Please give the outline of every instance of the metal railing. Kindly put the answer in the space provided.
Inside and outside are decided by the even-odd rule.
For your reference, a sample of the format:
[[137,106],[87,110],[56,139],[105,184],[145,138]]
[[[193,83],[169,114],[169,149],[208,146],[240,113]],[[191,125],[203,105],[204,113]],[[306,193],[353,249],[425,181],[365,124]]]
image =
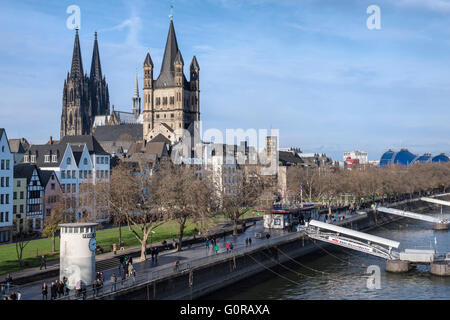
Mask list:
[[[216,254],[214,253],[204,257],[191,259],[184,262],[180,262],[178,267],[172,266],[163,267],[158,269],[154,267],[150,267],[140,271],[140,275],[130,276],[123,280],[119,277],[115,283],[110,280],[105,282],[99,289],[93,289],[91,284],[86,286],[84,292],[78,292],[74,289],[70,290],[69,294],[56,299],[57,300],[76,300],[93,299],[103,297],[112,293],[118,292],[166,277],[185,273],[197,267],[207,265],[211,263],[229,259],[239,255],[246,254],[252,251],[277,244],[283,241],[287,241],[302,237],[305,234],[302,232],[294,232],[268,239],[256,240],[251,245],[239,247],[228,252],[224,251]],[[214,251],[205,247],[204,251]]]

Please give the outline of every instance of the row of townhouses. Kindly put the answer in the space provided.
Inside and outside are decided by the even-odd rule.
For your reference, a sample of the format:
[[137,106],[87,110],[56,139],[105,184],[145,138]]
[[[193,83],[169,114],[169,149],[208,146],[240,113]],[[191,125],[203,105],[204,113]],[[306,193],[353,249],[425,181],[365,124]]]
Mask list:
[[[70,219],[75,221],[85,214],[80,208],[80,185],[84,183],[96,183],[100,181],[109,181],[111,157],[101,146],[93,136],[66,136],[59,141],[50,141],[46,144],[28,146],[25,151],[19,142],[19,147],[13,145],[13,150],[9,147],[18,139],[12,139],[9,143],[5,130],[0,128],[0,242],[10,242],[15,234],[20,232],[29,233],[42,231],[46,219],[50,217],[61,196],[65,197]],[[107,210],[103,210],[102,216],[96,216],[99,222],[108,220]]]

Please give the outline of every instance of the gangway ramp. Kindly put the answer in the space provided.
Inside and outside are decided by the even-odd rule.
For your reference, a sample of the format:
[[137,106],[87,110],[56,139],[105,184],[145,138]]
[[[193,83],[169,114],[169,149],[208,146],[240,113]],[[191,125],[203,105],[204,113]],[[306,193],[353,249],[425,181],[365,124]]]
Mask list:
[[315,220],[311,220],[308,224],[306,231],[308,236],[314,239],[330,243],[355,250],[387,259],[398,259],[399,255],[398,252],[392,250],[393,248],[398,249],[400,242],[395,241],[372,235],[346,228],[327,223],[322,222]]
[[389,214],[405,217],[413,219],[420,220],[433,223],[435,229],[439,229],[440,230],[444,229],[448,229],[448,226],[449,222],[447,219],[437,218],[426,215],[416,213],[397,209],[384,207],[377,207],[376,210],[382,212]]
[[426,197],[421,197],[420,200],[427,202],[438,204],[445,206],[450,206],[450,202],[438,199]]

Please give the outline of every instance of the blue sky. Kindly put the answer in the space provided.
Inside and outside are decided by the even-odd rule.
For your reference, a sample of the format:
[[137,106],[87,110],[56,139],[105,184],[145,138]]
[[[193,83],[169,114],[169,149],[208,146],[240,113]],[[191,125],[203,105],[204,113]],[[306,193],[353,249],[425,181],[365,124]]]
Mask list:
[[[70,67],[73,45],[74,31],[66,28],[67,6],[74,4],[81,8],[80,38],[85,72],[89,72],[92,54],[94,32],[98,31],[99,45],[103,72],[109,84],[111,104],[123,111],[130,111],[136,68],[142,91],[142,66],[147,50],[151,55],[158,75],[169,25],[169,6],[173,4],[174,21],[178,42],[186,64],[196,55],[200,66],[201,100],[201,116],[204,128],[279,129],[281,147],[298,146],[305,152],[325,152],[335,159],[342,159],[342,152],[357,149],[368,151],[370,159],[376,159],[388,148],[408,147],[414,153],[450,153],[450,1],[444,0],[241,0],[75,1],[2,1],[0,5],[0,127],[5,127],[9,138],[26,137],[31,143],[45,143],[50,135],[57,139],[59,135],[63,81]],[[377,4],[381,10],[381,30],[367,30],[367,6]]]

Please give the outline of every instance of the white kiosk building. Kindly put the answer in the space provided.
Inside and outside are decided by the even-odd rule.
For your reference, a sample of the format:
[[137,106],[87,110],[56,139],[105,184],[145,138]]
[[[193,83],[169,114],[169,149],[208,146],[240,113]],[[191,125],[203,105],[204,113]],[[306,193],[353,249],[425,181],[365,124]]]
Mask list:
[[97,223],[67,223],[58,225],[61,227],[60,252],[60,279],[67,278],[69,288],[73,289],[79,280],[87,286],[91,284],[95,278],[95,253],[97,245],[95,237]]

